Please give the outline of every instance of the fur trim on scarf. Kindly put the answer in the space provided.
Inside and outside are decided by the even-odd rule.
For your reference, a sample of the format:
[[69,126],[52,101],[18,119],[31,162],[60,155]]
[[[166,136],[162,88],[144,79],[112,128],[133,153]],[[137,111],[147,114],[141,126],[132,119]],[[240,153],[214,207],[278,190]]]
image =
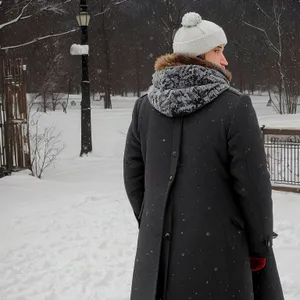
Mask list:
[[169,117],[181,116],[190,114],[200,109],[214,100],[226,90],[230,90],[236,93],[241,94],[230,86],[230,81],[231,77],[230,73],[207,61],[200,58],[174,54],[161,57],[156,61],[155,68],[156,71],[153,75],[153,84],[150,88],[148,94],[149,101],[156,110]]
[[161,56],[156,60],[155,65],[155,71],[159,71],[165,69],[166,67],[170,67],[188,65],[198,65],[207,68],[213,69],[218,71],[224,74],[231,83],[232,77],[232,75],[230,71],[222,69],[222,68],[208,61],[201,58],[179,54],[167,54],[162,56]]

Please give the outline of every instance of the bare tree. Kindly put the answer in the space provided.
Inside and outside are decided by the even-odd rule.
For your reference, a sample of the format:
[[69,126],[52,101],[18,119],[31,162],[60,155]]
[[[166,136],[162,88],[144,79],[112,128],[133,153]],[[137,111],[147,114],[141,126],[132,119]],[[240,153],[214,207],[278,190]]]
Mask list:
[[60,104],[62,107],[62,99],[64,99],[65,95],[66,94],[60,93],[52,93],[51,97],[52,99],[51,98],[52,110],[55,111],[56,111],[57,108]]
[[[67,14],[67,9],[66,4],[70,2],[69,0],[62,1],[52,0],[25,0],[12,3],[3,4],[4,16],[8,16],[8,20],[0,25],[0,31],[6,28],[25,21],[36,18],[38,16],[47,12],[51,14],[58,15]],[[0,50],[5,50],[14,49],[30,45],[39,41],[51,38],[61,37],[74,32],[78,30],[78,28],[71,29],[61,32],[49,34],[45,34],[25,42],[11,45],[4,46],[0,44]]]
[[40,134],[39,121],[38,119],[31,122],[30,135],[31,162],[31,171],[32,175],[40,179],[41,179],[43,174],[45,170],[54,165],[62,151],[64,150],[66,145],[61,142],[60,138],[61,132],[57,133],[54,126],[46,127]]
[[[274,0],[223,0],[196,0],[102,0],[103,8],[99,0],[89,0],[89,10],[92,15],[90,30],[90,70],[91,88],[93,92],[109,95],[115,93],[125,94],[134,91],[138,95],[139,91],[147,90],[150,83],[155,58],[172,50],[172,36],[180,25],[181,19],[185,12],[193,10],[200,13],[204,19],[210,20],[220,25],[231,38],[226,48],[226,55],[230,63],[229,67],[233,74],[233,84],[243,91],[254,91],[261,86],[271,94],[274,109],[279,108],[279,102],[274,95],[275,90],[278,96],[281,89],[282,110],[286,111],[295,109],[294,100],[290,100],[291,105],[286,104],[287,97],[285,91],[295,99],[299,95],[300,67],[298,52],[300,45],[300,2],[293,0],[277,0],[276,17],[280,20],[282,36],[282,69],[285,81],[284,90],[278,64],[279,53],[267,44],[264,32],[242,23],[237,32],[237,26],[243,14],[243,21],[264,30],[275,47],[279,49],[279,41],[273,8]],[[44,11],[36,4],[41,0],[33,0],[29,6],[29,0],[5,0],[0,7],[0,23],[6,24],[0,34],[0,47],[9,51],[0,51],[0,58],[26,57],[28,69],[27,77],[28,91],[37,93],[47,80],[47,72],[43,65],[50,66],[49,61],[54,60],[57,51],[49,55],[49,42],[59,43],[58,51],[63,57],[59,67],[60,72],[54,72],[55,89],[49,88],[49,92],[66,93],[68,78],[72,77],[71,90],[80,93],[80,64],[77,57],[69,56],[69,49],[74,40],[79,38],[75,16],[78,11],[78,1],[44,0],[44,5],[53,3],[60,9],[51,10],[48,5]],[[102,33],[103,17],[105,21],[106,39]],[[105,106],[110,108],[110,98],[106,96]],[[284,9],[280,17],[281,3],[284,3]],[[51,94],[47,100],[51,107]]]
[[188,1],[182,0],[163,0],[165,1],[157,0],[152,0],[150,1],[145,1],[145,5],[148,7],[149,13],[154,14],[154,19],[153,26],[157,28],[157,25],[162,28],[161,32],[164,38],[166,45],[166,50],[170,52],[171,50],[172,52],[173,37],[176,31],[180,26],[183,14],[188,11],[189,5]]
[[71,91],[71,84],[72,78],[69,78],[68,83],[68,91],[67,98],[66,100],[61,102],[62,108],[63,108],[63,112],[67,114],[67,109],[69,104],[69,100]]
[[[253,3],[261,13],[266,18],[272,22],[273,26],[269,30],[263,27],[257,26],[243,20],[244,24],[260,32],[265,37],[265,41],[270,50],[271,50],[276,54],[277,58],[277,66],[280,77],[280,81],[278,85],[278,94],[279,112],[280,114],[291,113],[296,113],[295,109],[298,105],[295,105],[295,97],[293,88],[288,88],[291,86],[287,81],[287,77],[285,73],[283,58],[284,58],[283,37],[284,33],[283,28],[283,15],[285,7],[283,0],[273,0],[272,9],[271,13],[267,12],[256,0],[252,0]],[[275,38],[271,37],[275,36]]]
[[26,0],[22,1],[5,1],[3,8],[5,11],[5,15],[9,16],[9,20],[1,24],[0,25],[0,30],[6,27],[14,24],[34,17],[44,12],[51,12],[55,14],[62,14],[66,13],[66,8],[63,6],[70,1],[42,0]]
[[[35,82],[38,89],[39,95],[42,99],[41,105],[42,107],[42,111],[46,113],[47,109],[51,107],[54,112],[62,97],[61,93],[59,92],[60,80],[60,76],[64,73],[61,67],[63,62],[63,56],[59,49],[59,44],[47,42],[43,48],[46,53],[42,53],[43,60],[38,58],[36,65],[37,69],[36,71],[39,76],[39,82]],[[36,56],[39,57],[39,54]]]
[[104,81],[103,85],[104,91],[104,109],[111,109],[112,107],[111,97],[112,89],[112,60],[111,55],[112,39],[114,35],[116,27],[117,27],[119,22],[117,13],[120,5],[126,2],[126,0],[121,1],[107,0],[97,0],[93,7],[95,11],[93,15],[94,15],[95,19],[100,21],[99,22],[100,25],[98,29],[97,41],[100,37],[101,56],[103,57],[103,62],[104,75],[103,79]]
[[[95,62],[96,70],[94,70],[96,76],[101,77],[102,81],[98,86],[97,91],[99,93],[104,91],[104,109],[112,109],[111,93],[112,95],[112,53],[114,49],[112,41],[122,19],[121,13],[123,6],[128,0],[94,0],[91,6],[91,10],[93,10],[93,14],[95,21],[100,25],[97,29],[96,36],[95,34],[93,40],[95,44],[93,48],[96,48],[95,52],[98,57],[97,61]],[[101,56],[102,60],[98,60]]]
[[109,6],[110,1],[100,0],[100,8],[102,13],[101,16],[100,30],[103,43],[103,48],[105,71],[104,94],[105,92],[104,99],[104,109],[112,109],[111,94],[111,61],[110,42],[113,35],[109,33],[113,26],[113,10],[107,10]]

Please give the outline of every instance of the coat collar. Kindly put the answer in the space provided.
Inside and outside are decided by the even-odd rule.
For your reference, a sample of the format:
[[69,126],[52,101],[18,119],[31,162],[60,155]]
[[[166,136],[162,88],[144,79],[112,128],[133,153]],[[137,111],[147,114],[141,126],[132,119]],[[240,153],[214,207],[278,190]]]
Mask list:
[[220,96],[225,90],[234,90],[230,86],[230,81],[231,77],[230,73],[207,61],[199,58],[175,54],[170,54],[158,58],[155,64],[156,71],[153,75],[152,85],[149,90],[148,94],[148,98],[153,107],[161,113],[169,117],[174,117],[188,115],[202,108],[210,103]]

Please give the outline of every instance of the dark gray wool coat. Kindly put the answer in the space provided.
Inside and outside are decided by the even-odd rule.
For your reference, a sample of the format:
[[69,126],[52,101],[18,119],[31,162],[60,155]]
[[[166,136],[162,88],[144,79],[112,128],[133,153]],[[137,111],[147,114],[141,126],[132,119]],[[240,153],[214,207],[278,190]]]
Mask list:
[[[140,227],[130,300],[283,300],[283,295],[272,248],[273,230],[273,219],[271,189],[261,134],[256,115],[249,97],[238,93],[230,87],[228,77],[226,73],[202,60],[178,55],[171,55],[160,58],[157,62],[152,86],[148,94],[137,101],[134,108],[132,121],[128,132],[124,160],[124,178],[127,194]],[[252,273],[249,262],[249,256],[267,257],[267,267],[261,271]]]

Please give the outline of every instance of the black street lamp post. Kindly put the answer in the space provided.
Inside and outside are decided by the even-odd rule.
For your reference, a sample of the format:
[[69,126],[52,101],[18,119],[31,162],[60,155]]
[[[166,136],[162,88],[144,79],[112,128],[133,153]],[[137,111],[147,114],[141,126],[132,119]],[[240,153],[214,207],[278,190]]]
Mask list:
[[[81,147],[80,156],[92,152],[92,145],[91,122],[91,115],[90,92],[89,72],[88,65],[88,52],[82,55],[82,90],[81,113]],[[88,9],[87,0],[80,0],[80,11],[76,18],[78,23],[81,28],[82,37],[81,44],[84,45],[88,45],[88,28],[90,20],[90,15],[87,10]]]

